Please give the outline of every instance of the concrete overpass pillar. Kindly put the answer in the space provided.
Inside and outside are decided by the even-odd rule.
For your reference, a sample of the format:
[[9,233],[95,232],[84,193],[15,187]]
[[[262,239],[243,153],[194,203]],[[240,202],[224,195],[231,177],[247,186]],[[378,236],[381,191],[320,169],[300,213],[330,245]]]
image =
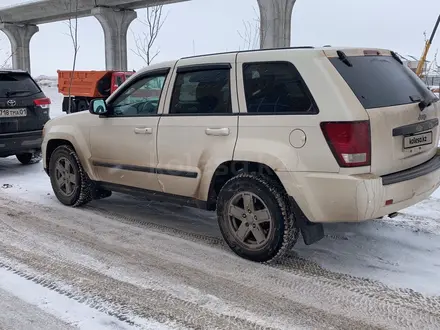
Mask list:
[[261,49],[290,47],[292,11],[296,0],[257,0],[260,11],[260,47]]
[[31,39],[35,33],[39,31],[38,26],[34,25],[17,24],[5,23],[0,23],[0,30],[4,32],[7,36],[10,41],[11,45],[12,60],[13,68],[16,69],[26,70],[26,71],[30,72],[30,43]]
[[105,48],[106,70],[116,70],[127,71],[127,34],[129,26],[137,16],[136,12],[132,10],[124,10],[122,9],[118,10],[107,7],[95,7],[92,11],[92,13],[100,23],[104,31],[105,41]]

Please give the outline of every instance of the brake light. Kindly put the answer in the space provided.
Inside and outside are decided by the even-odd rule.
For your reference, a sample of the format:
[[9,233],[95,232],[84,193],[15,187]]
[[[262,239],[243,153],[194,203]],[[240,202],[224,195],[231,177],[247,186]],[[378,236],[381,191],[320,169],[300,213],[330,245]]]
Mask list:
[[365,56],[379,56],[381,55],[379,51],[375,50],[364,50],[363,52]]
[[370,126],[369,121],[359,121],[355,122],[321,122],[321,128],[329,146],[338,162],[339,166],[344,167],[348,167],[369,166],[371,163],[371,143]]
[[34,100],[34,105],[40,107],[44,109],[48,109],[50,107],[51,101],[49,98],[40,98],[42,99],[38,99]]

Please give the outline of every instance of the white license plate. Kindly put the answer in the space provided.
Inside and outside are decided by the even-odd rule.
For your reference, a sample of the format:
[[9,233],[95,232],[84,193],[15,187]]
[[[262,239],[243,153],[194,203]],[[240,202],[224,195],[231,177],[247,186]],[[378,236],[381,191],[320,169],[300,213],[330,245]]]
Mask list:
[[17,109],[0,109],[0,118],[19,117],[23,117],[27,116],[27,109],[25,108],[21,108]]
[[432,144],[432,138],[433,134],[431,130],[430,132],[422,133],[404,137],[404,149],[410,149],[416,147],[420,147],[426,145]]

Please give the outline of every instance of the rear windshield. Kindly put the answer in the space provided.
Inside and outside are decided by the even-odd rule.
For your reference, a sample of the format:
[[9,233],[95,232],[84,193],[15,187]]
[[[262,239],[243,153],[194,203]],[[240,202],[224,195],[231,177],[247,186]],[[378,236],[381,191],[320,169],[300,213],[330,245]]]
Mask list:
[[338,58],[329,58],[331,62],[348,84],[361,103],[366,109],[386,107],[407,104],[431,99],[435,97],[428,89],[426,85],[417,77],[417,75],[404,65],[401,64],[391,56],[348,56],[347,59],[353,65],[350,67]]
[[40,88],[36,84],[30,77],[27,73],[4,72],[0,72],[0,98],[18,97],[23,96],[27,96],[35,94],[41,92]]

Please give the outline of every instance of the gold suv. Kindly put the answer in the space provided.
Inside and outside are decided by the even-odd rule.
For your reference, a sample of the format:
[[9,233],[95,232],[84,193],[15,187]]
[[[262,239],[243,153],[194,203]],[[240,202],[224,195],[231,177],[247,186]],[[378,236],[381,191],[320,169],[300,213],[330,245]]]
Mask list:
[[151,199],[168,200],[217,212],[219,226],[224,238],[233,251],[242,257],[261,262],[278,259],[296,242],[300,232],[306,244],[312,244],[324,236],[322,223],[360,221],[391,215],[428,197],[440,185],[440,157],[437,152],[440,109],[438,99],[414,73],[405,66],[393,51],[378,49],[305,47],[284,49],[237,52],[191,57],[153,65],[133,75],[106,100],[93,100],[89,112],[77,113],[54,119],[46,124],[42,148],[44,164],[59,202],[71,206],[80,206],[92,200],[110,196],[112,191],[144,194]]

